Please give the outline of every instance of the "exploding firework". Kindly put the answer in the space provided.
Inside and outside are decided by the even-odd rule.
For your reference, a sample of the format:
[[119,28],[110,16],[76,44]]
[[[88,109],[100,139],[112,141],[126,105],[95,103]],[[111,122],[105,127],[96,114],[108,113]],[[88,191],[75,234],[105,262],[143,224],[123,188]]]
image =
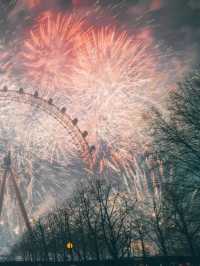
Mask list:
[[66,16],[60,13],[46,12],[38,17],[36,24],[30,31],[22,49],[22,53],[20,55],[20,61],[22,64],[22,74],[25,75],[26,83],[42,90],[55,91],[57,89],[61,90],[67,88],[69,81],[68,79],[71,72],[71,66],[77,42],[75,41],[79,36],[80,38],[83,21],[76,18],[72,15]]
[[[81,116],[85,115],[85,122],[88,123],[86,127],[90,128],[90,135],[93,142],[97,143],[97,148],[99,142],[107,143],[108,146],[125,153],[130,149],[134,147],[134,145],[140,137],[141,129],[138,124],[142,125],[144,119],[141,115],[141,105],[143,112],[149,108],[146,102],[148,101],[148,90],[153,90],[156,77],[155,64],[155,56],[151,43],[149,44],[140,39],[130,37],[126,31],[120,31],[115,27],[104,27],[97,30],[92,30],[85,36],[83,45],[77,50],[76,61],[72,75],[72,85],[78,106],[76,112]],[[139,103],[138,99],[144,99]]]

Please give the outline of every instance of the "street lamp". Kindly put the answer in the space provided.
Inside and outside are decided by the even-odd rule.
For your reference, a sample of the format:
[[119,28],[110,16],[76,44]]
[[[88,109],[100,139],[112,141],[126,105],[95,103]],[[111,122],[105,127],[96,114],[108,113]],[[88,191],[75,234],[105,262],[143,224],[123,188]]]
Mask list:
[[72,251],[74,247],[74,244],[70,241],[68,241],[65,246],[68,251]]

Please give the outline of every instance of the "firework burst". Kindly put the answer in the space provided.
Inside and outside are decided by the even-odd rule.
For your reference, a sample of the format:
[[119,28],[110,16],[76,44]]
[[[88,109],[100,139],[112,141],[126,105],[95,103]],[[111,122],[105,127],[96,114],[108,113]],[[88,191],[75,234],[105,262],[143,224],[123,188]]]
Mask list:
[[22,74],[25,75],[26,83],[29,83],[33,87],[37,87],[43,90],[54,91],[57,89],[63,89],[67,87],[68,83],[68,78],[70,75],[73,56],[75,49],[77,35],[79,38],[81,34],[81,29],[83,22],[82,20],[76,19],[72,15],[66,16],[60,13],[46,12],[38,17],[36,25],[31,29],[25,42],[20,55],[20,61],[22,64]]
[[[71,87],[73,87],[75,96],[79,105],[77,108],[81,115],[85,114],[88,122],[88,127],[92,125],[90,129],[92,140],[98,143],[98,139],[103,141],[116,148],[124,148],[130,145],[131,140],[139,134],[136,130],[134,123],[137,124],[142,120],[138,113],[138,105],[139,107],[137,96],[142,98],[142,93],[150,87],[150,84],[155,77],[155,60],[151,44],[146,44],[140,39],[129,37],[128,33],[124,31],[120,31],[115,27],[104,27],[96,31],[97,30],[93,30],[85,37],[83,45],[78,50],[76,57],[76,64],[72,76],[72,83]],[[143,110],[146,108],[144,102],[142,102]]]

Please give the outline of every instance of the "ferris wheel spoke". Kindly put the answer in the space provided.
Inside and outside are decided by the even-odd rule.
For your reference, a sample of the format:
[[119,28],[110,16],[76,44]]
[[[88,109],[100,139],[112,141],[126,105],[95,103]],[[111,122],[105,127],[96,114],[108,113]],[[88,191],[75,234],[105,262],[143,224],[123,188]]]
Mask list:
[[21,194],[18,187],[16,182],[15,177],[11,169],[10,170],[11,178],[14,188],[16,196],[20,209],[21,213],[27,228],[29,231],[30,233],[32,230],[31,225],[29,220],[28,215],[25,208],[21,195]]
[[6,169],[3,175],[1,188],[0,197],[0,218],[1,218],[3,203],[5,191],[5,188],[7,176],[8,171]]

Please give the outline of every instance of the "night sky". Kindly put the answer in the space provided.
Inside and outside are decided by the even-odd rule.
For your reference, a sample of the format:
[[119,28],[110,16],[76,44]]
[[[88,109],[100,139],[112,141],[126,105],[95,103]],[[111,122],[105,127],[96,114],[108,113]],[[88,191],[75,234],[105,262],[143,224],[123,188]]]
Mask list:
[[[128,1],[126,12],[130,16],[125,16],[131,26],[131,21],[137,16],[141,16],[142,23],[149,22],[152,27],[154,35],[158,41],[163,41],[168,46],[174,49],[178,52],[182,52],[187,54],[189,50],[189,56],[194,57],[198,57],[199,45],[200,32],[199,28],[200,22],[200,1],[196,0],[145,0],[139,1]],[[192,53],[190,56],[190,52]]]
[[[121,1],[117,0],[112,1],[104,0],[99,0],[99,5],[105,8],[106,17],[114,15],[118,16],[118,23],[128,25],[129,29],[134,28],[138,23],[141,25],[149,25],[151,29],[151,32],[156,41],[162,42],[169,48],[171,48],[179,54],[183,55],[196,64],[198,64],[198,52],[200,48],[199,44],[200,32],[199,28],[200,22],[200,1],[196,0],[125,0]],[[18,28],[18,24],[21,24],[25,15],[27,15],[27,1],[25,0],[17,0],[17,4],[13,10],[11,3],[16,1],[9,1],[1,0],[1,22],[5,19],[6,23],[11,21],[14,22],[14,27]],[[83,10],[90,7],[94,6],[95,0],[49,0],[44,2],[44,7],[50,6],[53,8],[59,8],[63,10],[68,10],[75,6],[75,7]],[[4,35],[5,29],[5,23],[1,23],[1,31]],[[28,15],[32,15],[36,11],[32,11]],[[112,11],[111,6],[115,6]],[[17,25],[16,22],[16,17],[17,19]]]

